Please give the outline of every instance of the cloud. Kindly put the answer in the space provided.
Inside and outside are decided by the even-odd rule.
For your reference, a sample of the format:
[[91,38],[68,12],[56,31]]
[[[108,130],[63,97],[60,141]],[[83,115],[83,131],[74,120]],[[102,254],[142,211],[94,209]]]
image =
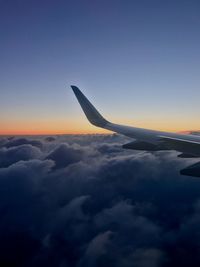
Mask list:
[[12,137],[14,138],[9,138],[7,144],[6,142],[5,147],[9,148],[12,147],[28,144],[36,147],[41,148],[42,146],[42,142],[39,140],[30,139],[26,138],[18,138]]
[[[112,232],[111,231],[107,231],[103,233],[101,233],[99,234],[92,239],[89,244],[87,248],[84,256],[79,265],[80,266],[89,266],[87,267],[93,266],[105,264],[106,266],[106,261],[103,263],[102,261],[103,255],[104,257],[107,252],[107,248],[106,248],[110,241],[112,234]],[[100,258],[101,260],[99,260]]]
[[27,145],[21,145],[14,147],[8,148],[4,147],[0,149],[0,167],[7,167],[14,163],[19,161],[22,160],[27,161],[27,160],[40,158],[42,155],[42,154],[39,148],[36,147],[29,144],[25,144]]
[[52,136],[49,136],[45,138],[46,141],[51,142],[55,141],[56,139],[56,138]]
[[149,153],[123,150],[120,146],[128,141],[120,136],[102,135],[72,136],[57,136],[50,138],[43,137],[37,138],[6,138],[0,139],[0,265],[5,266],[75,266],[79,267],[88,266],[144,267],[149,266],[157,267],[180,266],[200,266],[200,257],[198,252],[200,239],[199,231],[200,215],[200,179],[179,175],[179,170],[194,161],[178,159],[176,152]]
[[150,267],[148,266],[155,267],[160,266],[165,263],[163,252],[158,249],[136,249],[134,253],[127,258],[123,259],[121,263],[121,265],[125,267],[129,267],[133,266],[132,263],[134,263],[134,266],[137,267]]
[[46,157],[48,159],[52,159],[55,163],[55,168],[62,168],[67,166],[70,164],[75,163],[81,160],[83,153],[84,152],[80,149],[73,148],[66,144],[61,144]]

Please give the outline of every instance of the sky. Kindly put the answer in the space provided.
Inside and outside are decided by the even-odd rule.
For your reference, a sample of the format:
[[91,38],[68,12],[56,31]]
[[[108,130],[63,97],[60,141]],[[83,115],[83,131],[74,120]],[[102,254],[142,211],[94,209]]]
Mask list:
[[0,126],[0,134],[53,134],[76,133],[100,133],[104,131],[89,124],[85,118],[70,88],[71,84],[77,85],[103,114],[108,119],[114,122],[147,128],[171,131],[200,130],[199,120],[200,110],[199,102],[200,96],[200,83],[199,79],[200,63],[199,49],[200,45],[200,1],[154,0],[150,1],[144,0],[118,0],[102,1],[92,0],[78,1],[62,0],[57,1],[31,0],[0,0]]

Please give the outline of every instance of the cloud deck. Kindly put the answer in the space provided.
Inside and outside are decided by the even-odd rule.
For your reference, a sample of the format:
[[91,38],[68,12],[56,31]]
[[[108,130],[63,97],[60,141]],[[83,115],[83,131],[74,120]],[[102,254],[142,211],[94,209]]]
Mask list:
[[198,178],[185,177],[178,175],[178,169],[188,164],[187,160],[179,160],[174,152],[167,152],[155,154],[122,150],[121,145],[127,141],[119,136],[103,135],[73,136],[40,137],[6,138],[0,140],[0,210],[1,214],[0,227],[0,266],[7,266],[100,266],[151,267],[196,266],[200,266],[200,257],[198,252],[200,239],[199,231],[200,215],[200,182]]

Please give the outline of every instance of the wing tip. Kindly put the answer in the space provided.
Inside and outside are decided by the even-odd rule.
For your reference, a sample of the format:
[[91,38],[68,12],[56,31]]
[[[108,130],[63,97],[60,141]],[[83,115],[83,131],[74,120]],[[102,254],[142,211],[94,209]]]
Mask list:
[[73,91],[78,91],[76,90],[80,91],[78,87],[74,85],[71,85],[71,87]]
[[108,122],[96,109],[90,102],[77,86],[73,85],[71,85],[71,87],[78,101],[84,112],[86,116],[90,122],[91,123],[96,126],[104,128],[104,127]]

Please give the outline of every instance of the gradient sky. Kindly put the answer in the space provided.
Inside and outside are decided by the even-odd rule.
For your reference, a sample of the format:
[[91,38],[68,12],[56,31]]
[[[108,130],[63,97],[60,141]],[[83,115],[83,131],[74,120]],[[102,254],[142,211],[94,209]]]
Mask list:
[[107,118],[116,122],[155,129],[175,131],[200,129],[199,117],[200,111],[200,1],[168,0],[122,0],[84,0],[74,1],[62,0],[56,1],[32,0],[0,0],[0,129],[0,134],[94,133],[102,131],[87,122],[70,88],[70,84],[77,85]]

